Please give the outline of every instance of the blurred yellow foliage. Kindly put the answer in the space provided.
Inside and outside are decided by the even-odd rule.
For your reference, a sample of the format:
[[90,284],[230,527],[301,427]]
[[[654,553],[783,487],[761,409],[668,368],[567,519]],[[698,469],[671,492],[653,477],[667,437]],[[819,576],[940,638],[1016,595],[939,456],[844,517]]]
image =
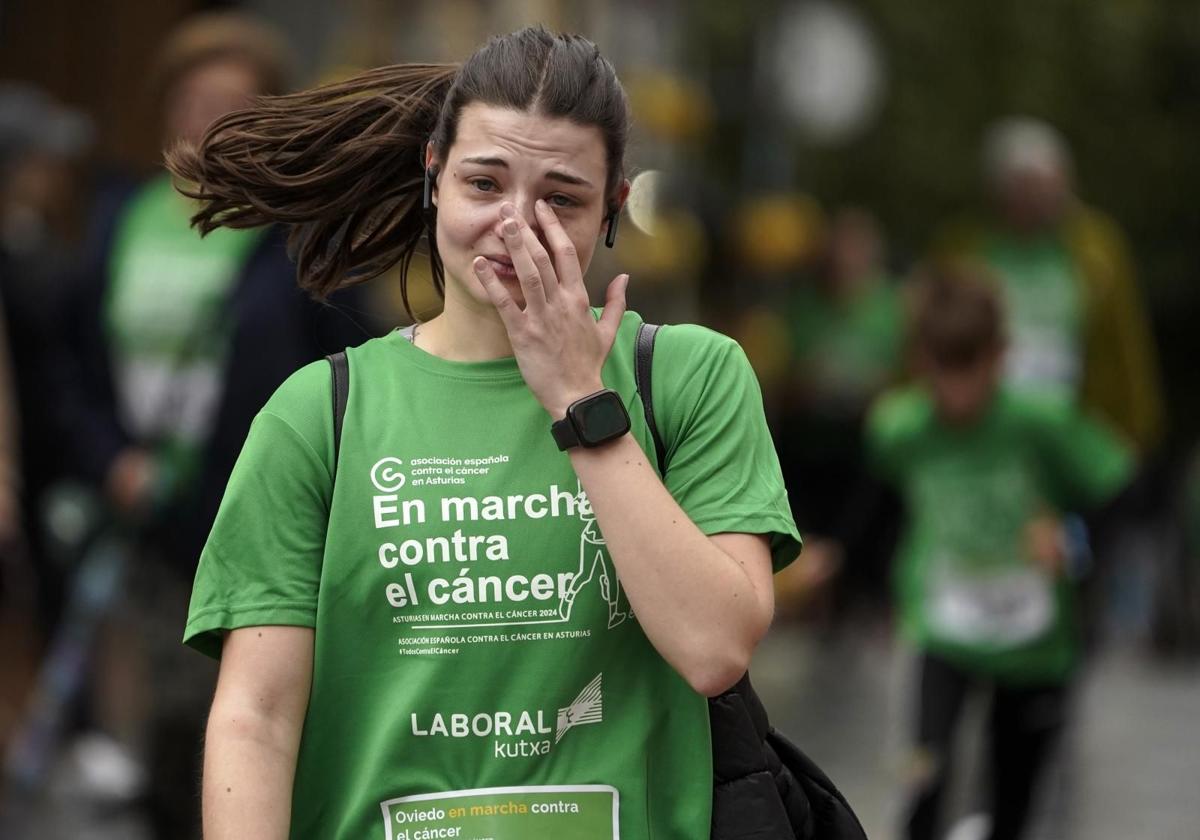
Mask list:
[[714,107],[708,91],[690,80],[649,69],[642,69],[626,75],[625,85],[631,104],[635,122],[657,138],[671,142],[678,142],[699,136],[706,132],[713,121]]
[[749,268],[771,273],[795,268],[812,259],[820,246],[824,233],[824,215],[819,205],[812,197],[801,194],[776,194],[752,198],[739,207],[734,213],[733,228],[739,252]]

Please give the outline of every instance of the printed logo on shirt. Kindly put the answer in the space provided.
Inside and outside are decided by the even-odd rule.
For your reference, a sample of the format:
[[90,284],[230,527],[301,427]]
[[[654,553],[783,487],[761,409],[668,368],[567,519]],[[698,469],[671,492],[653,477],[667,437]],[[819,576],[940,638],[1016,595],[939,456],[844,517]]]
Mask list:
[[410,715],[411,734],[416,737],[476,738],[493,738],[493,757],[503,759],[549,755],[552,749],[575,727],[603,723],[603,698],[602,673],[598,673],[569,704],[556,710],[536,709],[471,713],[459,712],[436,712],[426,718],[415,712]]
[[392,493],[402,488],[406,482],[406,475],[398,470],[405,463],[400,459],[392,457],[386,457],[379,460],[372,469],[370,474],[371,480],[378,491],[385,494]]
[[[472,458],[422,457],[406,460],[390,456],[377,459],[368,477],[377,492],[371,497],[371,519],[376,530],[397,534],[379,545],[376,558],[381,568],[396,574],[384,584],[383,596],[393,611],[393,623],[407,625],[410,631],[440,631],[437,637],[407,635],[399,641],[403,655],[454,655],[463,644],[569,638],[590,635],[592,628],[526,629],[531,625],[568,625],[576,615],[578,602],[589,590],[605,604],[608,630],[617,628],[633,617],[590,503],[578,482],[573,492],[554,483],[535,492],[474,495],[457,487],[441,493],[415,490],[437,484],[459,485],[478,480],[509,463],[506,454]],[[528,522],[530,528],[559,519],[577,519],[580,523],[577,558],[553,558],[523,571],[509,570],[511,522]],[[460,635],[449,631],[485,629],[487,633]],[[518,628],[517,633],[501,632],[496,628]],[[429,526],[444,526],[429,534]],[[424,534],[412,532],[424,526]]]
[[567,731],[579,725],[601,723],[603,718],[602,672],[591,681],[567,707],[558,709],[555,743],[560,742]]

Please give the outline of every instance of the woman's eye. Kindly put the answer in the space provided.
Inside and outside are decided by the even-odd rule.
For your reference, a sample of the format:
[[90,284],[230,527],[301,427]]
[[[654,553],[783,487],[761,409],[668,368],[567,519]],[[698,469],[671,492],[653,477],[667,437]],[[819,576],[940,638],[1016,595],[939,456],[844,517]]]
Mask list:
[[495,181],[487,178],[477,178],[469,181],[472,186],[479,191],[484,192],[491,192],[499,188]]
[[578,203],[572,198],[568,196],[560,194],[550,196],[546,199],[547,203],[559,208],[573,207]]

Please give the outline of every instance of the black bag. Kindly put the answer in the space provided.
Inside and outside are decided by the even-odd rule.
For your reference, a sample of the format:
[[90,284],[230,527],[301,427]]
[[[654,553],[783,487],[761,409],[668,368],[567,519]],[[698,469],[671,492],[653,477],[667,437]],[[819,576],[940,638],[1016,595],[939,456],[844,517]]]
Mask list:
[[[708,699],[713,753],[714,781],[710,840],[866,840],[866,835],[845,798],[812,761],[769,724],[766,712],[746,673],[738,683],[719,696]],[[665,474],[665,449],[654,421],[650,394],[652,357],[657,325],[642,324],[637,334],[635,378],[649,428],[652,433],[661,474]],[[349,393],[349,369],[345,351],[326,357],[331,365],[334,412],[335,459],[340,447],[341,432]]]

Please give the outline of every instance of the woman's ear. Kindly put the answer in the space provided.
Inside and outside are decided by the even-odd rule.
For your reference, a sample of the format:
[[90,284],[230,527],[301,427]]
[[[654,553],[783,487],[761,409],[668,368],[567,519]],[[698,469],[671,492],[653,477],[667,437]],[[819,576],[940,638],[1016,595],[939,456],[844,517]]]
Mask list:
[[624,179],[620,187],[613,202],[607,205],[605,214],[602,219],[598,235],[611,237],[610,228],[610,220],[615,216],[619,216],[628,198],[631,187],[631,183],[628,179]]
[[624,179],[617,195],[616,208],[618,212],[622,209],[628,198],[631,188],[631,183],[629,179]]

